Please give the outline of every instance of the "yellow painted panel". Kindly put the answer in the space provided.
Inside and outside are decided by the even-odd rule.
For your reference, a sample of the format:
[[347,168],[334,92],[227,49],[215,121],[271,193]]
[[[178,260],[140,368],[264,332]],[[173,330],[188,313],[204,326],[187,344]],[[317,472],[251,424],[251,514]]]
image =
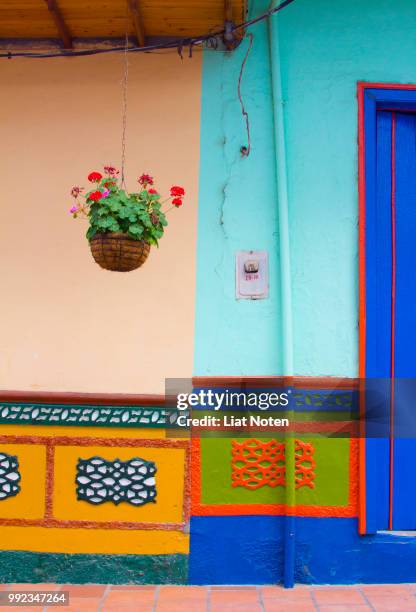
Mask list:
[[140,554],[160,554],[189,553],[189,535],[174,531],[119,530],[71,529],[32,527],[0,527],[0,550],[22,550],[36,552],[65,553]]
[[153,428],[128,428],[69,426],[26,425],[5,425],[1,424],[1,435],[8,435],[29,436],[66,437],[64,436],[76,437],[106,438],[141,439],[160,439],[166,437],[166,430]]
[[[21,477],[20,484],[21,490],[16,496],[0,500],[0,518],[15,518],[38,519],[44,517],[45,505],[46,450],[45,446],[37,446],[13,444],[0,444],[0,452],[18,456],[19,470]],[[0,541],[2,539],[0,527]]]
[[[183,521],[183,504],[185,453],[184,449],[168,448],[155,448],[141,447],[137,448],[103,447],[56,447],[56,451],[54,480],[53,514],[56,519],[102,521],[179,522]],[[124,461],[137,457],[156,462],[157,471],[155,476],[157,493],[156,503],[149,503],[137,508],[124,502],[117,506],[110,502],[95,506],[85,501],[78,501],[76,495],[76,466],[79,458],[87,459],[94,456],[99,456],[109,460],[119,459]]]

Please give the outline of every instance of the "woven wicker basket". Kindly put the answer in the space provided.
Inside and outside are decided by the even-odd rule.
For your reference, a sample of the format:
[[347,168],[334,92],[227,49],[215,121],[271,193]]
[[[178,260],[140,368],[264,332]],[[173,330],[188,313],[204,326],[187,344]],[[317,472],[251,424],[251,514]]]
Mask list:
[[109,270],[122,272],[131,271],[140,267],[146,260],[150,251],[150,245],[145,242],[132,239],[127,234],[120,232],[108,232],[110,233],[97,234],[91,239],[90,244],[91,251],[94,259],[102,268]]

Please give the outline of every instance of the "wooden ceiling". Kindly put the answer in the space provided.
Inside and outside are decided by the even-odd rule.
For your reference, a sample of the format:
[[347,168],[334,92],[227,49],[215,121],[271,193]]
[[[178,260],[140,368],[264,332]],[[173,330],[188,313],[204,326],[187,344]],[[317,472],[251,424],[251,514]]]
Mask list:
[[128,27],[129,34],[136,37],[142,45],[147,38],[200,36],[223,28],[225,19],[229,18],[237,24],[245,20],[246,0],[0,0],[0,39],[60,39],[64,47],[71,48],[73,39],[100,39],[123,38]]

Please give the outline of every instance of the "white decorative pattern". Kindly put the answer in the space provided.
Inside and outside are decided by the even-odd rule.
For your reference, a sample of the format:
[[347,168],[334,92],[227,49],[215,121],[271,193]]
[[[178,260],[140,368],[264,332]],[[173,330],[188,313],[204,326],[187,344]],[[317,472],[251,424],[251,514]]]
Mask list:
[[59,405],[19,405],[2,403],[0,407],[0,423],[38,423],[46,425],[69,425],[114,426],[158,427],[172,427],[176,422],[178,414],[177,409],[151,408],[141,407],[83,406]]
[[21,477],[18,469],[19,465],[17,457],[4,453],[0,453],[0,501],[18,494],[20,490],[19,482]]
[[142,505],[149,502],[155,502],[156,494],[155,479],[156,467],[154,463],[136,457],[128,461],[123,461],[116,459],[112,462],[96,456],[88,459],[79,459],[77,467],[77,474],[76,479],[78,500],[83,500],[93,504],[100,504],[106,502],[112,502],[117,505],[122,502],[126,502],[136,506]]

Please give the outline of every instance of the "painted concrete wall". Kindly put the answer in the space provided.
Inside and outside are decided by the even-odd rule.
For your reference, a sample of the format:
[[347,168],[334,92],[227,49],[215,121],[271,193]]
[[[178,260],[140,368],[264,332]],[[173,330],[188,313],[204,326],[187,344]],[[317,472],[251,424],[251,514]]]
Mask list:
[[[198,237],[197,300],[195,342],[195,375],[270,375],[279,373],[281,360],[280,340],[278,266],[278,237],[273,130],[269,56],[267,37],[267,24],[263,22],[252,29],[254,40],[247,62],[242,81],[242,95],[249,114],[251,137],[251,152],[249,157],[241,157],[240,147],[247,144],[246,128],[237,94],[239,74],[248,46],[248,39],[232,54],[208,50],[204,52],[201,121],[201,144]],[[237,250],[268,250],[270,258],[270,298],[262,301],[235,300],[235,254]],[[267,2],[256,3],[264,8]]]
[[[356,377],[358,373],[358,290],[357,81],[416,83],[416,51],[413,34],[416,27],[416,11],[413,0],[402,0],[392,3],[387,0],[296,1],[278,15],[282,71],[289,192],[295,375]],[[226,57],[208,52],[204,55],[201,146],[200,225],[204,222],[205,234],[199,236],[196,353],[195,369],[198,374],[281,374],[278,277],[276,268],[272,268],[270,301],[240,303],[234,300],[232,280],[234,250],[245,246],[248,237],[260,243],[258,248],[270,249],[275,265],[278,261],[276,198],[274,187],[272,128],[267,31],[264,25],[253,27],[254,45],[247,64],[243,87],[254,143],[251,157],[240,160],[236,152],[245,132],[235,93],[238,74],[247,46],[246,39],[234,55]],[[269,495],[277,503],[281,492],[261,490],[244,492],[244,506],[225,507],[237,490],[232,488],[229,476],[220,481],[220,470],[231,471],[226,456],[210,470],[209,457],[202,441],[201,502],[191,520],[190,582],[235,583],[276,582],[282,580],[284,553],[284,519],[254,505],[258,495]],[[359,536],[357,522],[358,506],[354,497],[351,514],[333,514],[340,509],[339,502],[329,503],[330,511],[308,516],[308,509],[299,506],[301,494],[297,492],[295,575],[297,581],[327,583],[414,581],[415,551],[413,539],[389,535]],[[333,448],[335,460],[328,456],[315,463],[316,488],[309,492],[317,500],[327,469],[330,491],[341,485],[357,492],[358,476],[353,464],[341,474],[339,449]],[[248,190],[264,181],[269,189],[266,209],[254,217]],[[210,262],[205,255],[211,243],[222,256]],[[251,17],[260,13],[266,4],[251,2]],[[220,509],[215,509],[217,487],[224,483]],[[209,453],[218,458],[221,445]],[[277,60],[278,48],[274,46],[272,52]],[[223,185],[228,198],[221,198]],[[232,158],[231,171],[225,162]],[[225,116],[221,130],[218,121]]]
[[200,75],[201,57],[196,52],[192,61],[180,61],[176,53],[160,55],[130,57],[127,142],[127,186],[132,191],[137,177],[143,170],[157,177],[157,186],[163,194],[173,184],[183,184],[188,192],[183,209],[172,211],[167,232],[158,250],[153,248],[145,267],[127,274],[105,272],[93,262],[85,236],[86,222],[72,220],[68,212],[71,202],[69,191],[74,184],[86,185],[87,172],[101,169],[104,164],[118,165],[120,161],[122,56],[118,54],[76,59],[3,61],[0,66],[2,97],[0,113],[0,156],[2,160],[2,179],[0,215],[0,273],[2,292],[2,315],[0,323],[0,389],[144,393],[164,391],[164,376],[189,376],[192,372],[195,278],[195,253],[199,144]]
[[[416,52],[412,36],[416,23],[416,13],[413,1],[342,0],[338,2],[297,0],[276,17],[279,21],[286,128],[292,272],[292,292],[294,335],[294,373],[300,375],[356,376],[358,372],[358,265],[357,114],[356,85],[359,80],[408,83],[416,80]],[[202,96],[200,190],[195,369],[196,374],[281,374],[281,337],[279,326],[278,226],[277,222],[267,29],[264,22],[252,28],[254,43],[246,65],[242,90],[249,115],[253,147],[249,159],[240,158],[239,147],[246,142],[244,123],[236,93],[239,72],[247,47],[247,39],[233,55],[208,51],[204,53]],[[263,302],[236,302],[234,292],[234,256],[236,249],[261,248],[270,251],[270,299]],[[250,16],[259,15],[270,3],[252,0]]]
[[413,36],[416,26],[416,10],[413,0],[401,0],[393,3],[388,0],[339,0],[335,3],[328,0],[313,2],[298,0],[279,15],[279,24],[286,125],[289,184],[294,332],[294,358],[296,374],[358,376],[358,266],[357,111],[356,88],[357,81],[410,83],[416,81],[416,51]]

